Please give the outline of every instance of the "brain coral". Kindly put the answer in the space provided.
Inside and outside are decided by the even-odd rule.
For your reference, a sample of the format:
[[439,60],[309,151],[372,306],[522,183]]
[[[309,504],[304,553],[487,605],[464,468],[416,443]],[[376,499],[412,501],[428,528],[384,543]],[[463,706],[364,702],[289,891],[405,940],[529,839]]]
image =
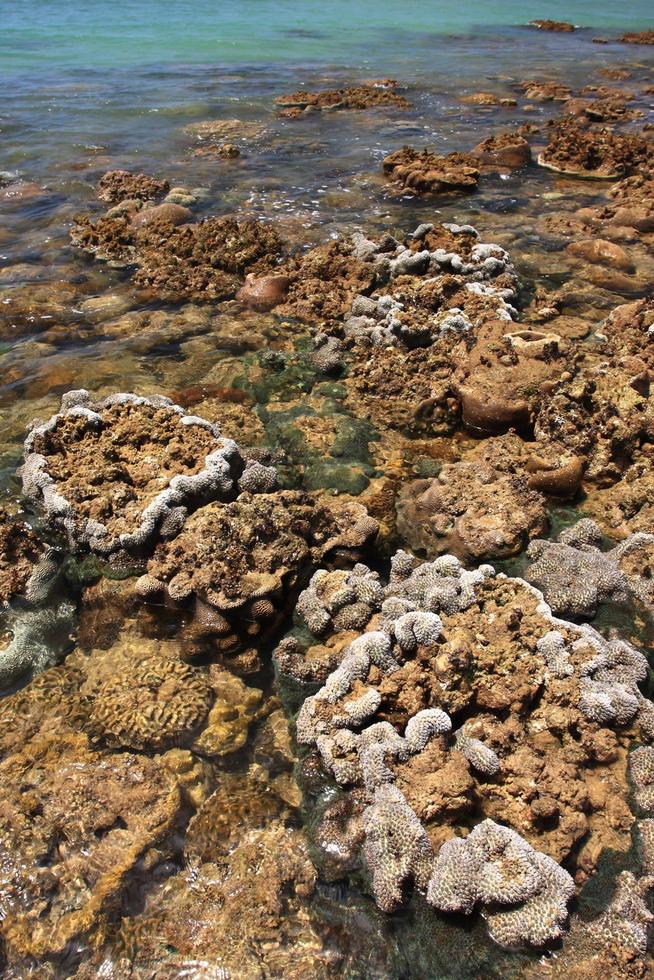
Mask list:
[[135,664],[132,671],[111,676],[99,686],[93,702],[90,721],[109,744],[124,747],[158,750],[179,744],[191,738],[206,719],[213,701],[212,689],[204,674],[199,670],[181,661],[154,656]]

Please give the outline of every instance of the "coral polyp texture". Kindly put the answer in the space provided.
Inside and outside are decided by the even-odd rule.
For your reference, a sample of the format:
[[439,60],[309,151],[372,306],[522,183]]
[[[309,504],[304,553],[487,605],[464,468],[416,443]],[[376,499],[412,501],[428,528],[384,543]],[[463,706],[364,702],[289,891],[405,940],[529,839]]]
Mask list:
[[44,423],[36,423],[25,441],[25,461],[21,471],[24,495],[40,507],[50,528],[66,532],[71,545],[108,556],[119,550],[142,553],[152,547],[158,537],[170,537],[180,531],[190,510],[211,500],[232,500],[239,491],[239,479],[246,482],[250,491],[269,487],[273,474],[259,463],[247,466],[234,440],[222,438],[216,425],[189,414],[163,396],[142,397],[132,394],[116,394],[95,402],[88,391],[72,391],[63,397],[61,410]]
[[181,604],[193,601],[197,629],[216,636],[223,649],[257,637],[263,630],[275,624],[289,597],[297,594],[296,587],[321,562],[347,557],[356,558],[377,534],[378,525],[360,504],[335,501],[331,504],[320,502],[315,496],[297,491],[278,491],[254,495],[243,491],[235,502],[223,504],[216,502],[201,508],[189,517],[179,535],[171,541],[158,544],[148,565],[147,574],[136,581],[136,591],[144,598]]
[[602,532],[599,526],[591,519],[584,519],[560,533],[557,543],[540,539],[531,542],[527,549],[528,566],[524,576],[541,590],[555,614],[580,618],[593,618],[601,604],[623,605],[640,601],[645,608],[651,609],[651,581],[638,572],[647,566],[648,558],[654,547],[654,535],[640,532],[632,534],[608,551],[601,551]]
[[183,662],[165,658],[149,657],[136,664],[130,673],[119,673],[107,679],[99,688],[93,700],[91,719],[108,744],[121,747],[161,749],[176,745],[192,737],[208,715],[213,699],[211,688],[203,672]]
[[[480,909],[493,939],[502,947],[542,947],[562,936],[575,890],[572,872],[581,883],[593,873],[603,846],[629,852],[634,818],[628,804],[627,752],[634,739],[652,739],[652,707],[639,688],[647,678],[647,660],[626,641],[604,638],[590,626],[556,618],[540,592],[522,579],[508,577],[487,564],[469,572],[451,553],[423,563],[401,550],[391,560],[388,582],[361,563],[350,572],[318,570],[296,604],[297,621],[316,638],[307,642],[297,630],[279,644],[274,656],[280,677],[322,685],[302,702],[295,721],[297,742],[340,788],[339,848],[331,853],[334,803],[317,823],[313,838],[327,867],[335,868],[343,854],[343,872],[361,866],[380,909],[395,911],[415,887],[440,911],[470,914]],[[649,807],[654,774],[649,745],[630,754],[630,775],[641,808]]]

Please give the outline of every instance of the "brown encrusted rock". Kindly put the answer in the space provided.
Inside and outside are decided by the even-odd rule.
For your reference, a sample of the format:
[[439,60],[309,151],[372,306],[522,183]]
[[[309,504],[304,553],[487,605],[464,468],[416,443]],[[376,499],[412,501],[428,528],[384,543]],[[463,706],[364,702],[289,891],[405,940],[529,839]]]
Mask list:
[[276,315],[294,317],[312,322],[342,317],[350,308],[353,300],[358,294],[370,291],[378,277],[373,263],[355,255],[352,243],[342,238],[318,246],[305,254],[291,259],[284,267],[284,274],[291,278],[285,302],[276,308]]
[[269,275],[257,277],[250,274],[246,277],[245,283],[236,295],[236,299],[249,307],[263,311],[270,310],[284,302],[287,296],[291,280],[288,275]]
[[[213,499],[231,499],[238,491],[236,481],[245,477],[245,464],[235,443],[220,436],[217,426],[191,415],[162,396],[146,397],[120,393],[95,403],[85,389],[65,394],[61,411],[44,423],[36,423],[25,442],[25,462],[21,471],[24,493],[43,509],[52,528],[65,531],[74,547],[86,547],[106,555],[121,549],[149,549],[158,535],[171,536],[183,526],[188,508]],[[262,476],[273,475],[265,467],[258,468]]]
[[134,282],[165,302],[178,302],[185,299],[192,299],[198,302],[233,298],[247,272],[265,272],[275,265],[281,253],[281,242],[277,233],[271,225],[255,220],[240,220],[230,217],[211,217],[195,223],[179,223],[179,206],[167,204],[151,209],[155,213],[137,212],[137,221],[132,213],[103,215],[93,222],[88,216],[79,216],[71,231],[71,239],[74,245],[95,256],[114,265],[135,267]]
[[487,138],[473,148],[471,155],[477,158],[483,166],[498,166],[504,168],[515,169],[528,165],[531,160],[531,150],[528,142],[520,133],[504,132]]
[[165,180],[158,180],[143,174],[134,174],[125,170],[116,170],[105,173],[98,184],[97,195],[100,200],[112,204],[118,204],[126,200],[151,201],[165,194],[169,189],[169,183]]
[[193,629],[198,634],[216,637],[220,648],[231,649],[275,626],[298,582],[321,562],[348,555],[355,558],[376,535],[379,526],[358,503],[325,505],[310,494],[294,491],[258,494],[242,493],[234,503],[206,505],[191,516],[176,539],[158,545],[148,565],[148,573],[136,582],[136,590],[143,598],[161,601],[162,595],[175,604],[194,602],[196,620]]
[[526,98],[532,101],[558,101],[565,102],[570,98],[571,92],[570,88],[566,85],[560,82],[537,80],[529,80],[522,83],[518,86],[524,93]]
[[577,120],[565,119],[554,124],[550,132],[548,145],[538,158],[539,165],[559,172],[575,176],[604,179],[614,179],[630,175],[642,168],[649,169],[654,162],[654,144],[642,134],[618,134],[607,128],[595,129],[581,126]]
[[477,331],[477,343],[472,350],[459,358],[454,387],[460,397],[464,424],[476,433],[494,433],[506,431],[511,428],[521,431],[527,429],[540,403],[547,400],[551,388],[565,369],[571,366],[566,354],[570,344],[556,335],[534,329],[520,330],[502,318],[486,321]]
[[430,556],[445,552],[476,561],[505,557],[520,552],[530,538],[543,533],[548,524],[544,498],[537,492],[529,489],[525,478],[504,473],[478,464],[464,462],[444,466],[435,480],[418,480],[408,484],[401,493],[397,504],[398,530],[414,551]]
[[542,30],[560,33],[561,32],[573,32],[575,29],[575,25],[569,22],[558,21],[549,19],[539,19],[530,21],[528,26],[534,27]]
[[617,38],[618,42],[643,45],[650,45],[654,44],[654,30],[646,30],[638,32],[628,32]]
[[341,109],[360,110],[379,107],[390,107],[404,109],[410,108],[410,104],[406,98],[395,91],[396,83],[392,80],[384,80],[384,84],[370,83],[354,87],[316,92],[301,90],[291,94],[276,97],[274,102],[280,109],[282,115],[286,115],[290,118],[297,118],[298,113],[292,110],[332,111]]
[[426,149],[419,151],[408,145],[386,157],[383,162],[383,170],[387,177],[403,189],[422,194],[437,194],[455,192],[468,192],[476,189],[480,176],[476,158],[470,154],[454,153],[442,156]]

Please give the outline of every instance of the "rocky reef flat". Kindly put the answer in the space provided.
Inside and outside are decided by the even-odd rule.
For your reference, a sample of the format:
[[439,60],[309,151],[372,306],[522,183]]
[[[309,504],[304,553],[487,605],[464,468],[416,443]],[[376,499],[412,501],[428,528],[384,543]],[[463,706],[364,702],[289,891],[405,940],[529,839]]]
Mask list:
[[[0,175],[0,918],[0,971],[7,980],[225,978],[626,978],[651,977],[654,880],[654,200],[654,67],[651,31],[625,31],[601,38],[571,22],[539,19],[523,27],[529,65],[446,85],[433,79],[290,68],[274,89],[167,110],[165,138],[130,149],[116,132],[34,172],[26,158]],[[541,42],[562,56],[546,65],[532,53]]]

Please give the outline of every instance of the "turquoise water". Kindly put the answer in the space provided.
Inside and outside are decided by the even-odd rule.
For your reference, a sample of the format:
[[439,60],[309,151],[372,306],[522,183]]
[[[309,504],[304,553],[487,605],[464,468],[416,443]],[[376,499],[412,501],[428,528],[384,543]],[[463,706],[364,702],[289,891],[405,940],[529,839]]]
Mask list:
[[615,31],[650,26],[652,10],[649,0],[636,0],[628,4],[557,0],[532,0],[518,4],[511,0],[485,0],[460,5],[437,0],[414,0],[409,4],[396,0],[327,0],[197,0],[180,4],[170,0],[118,0],[114,2],[55,0],[4,0],[0,5],[1,40],[0,45],[0,69],[33,71],[48,66],[88,67],[174,63],[259,64],[273,62],[342,62],[354,59],[363,64],[398,64],[439,36],[513,27],[506,40],[513,45],[522,43],[524,31],[519,27],[534,18],[564,19],[589,28]]

